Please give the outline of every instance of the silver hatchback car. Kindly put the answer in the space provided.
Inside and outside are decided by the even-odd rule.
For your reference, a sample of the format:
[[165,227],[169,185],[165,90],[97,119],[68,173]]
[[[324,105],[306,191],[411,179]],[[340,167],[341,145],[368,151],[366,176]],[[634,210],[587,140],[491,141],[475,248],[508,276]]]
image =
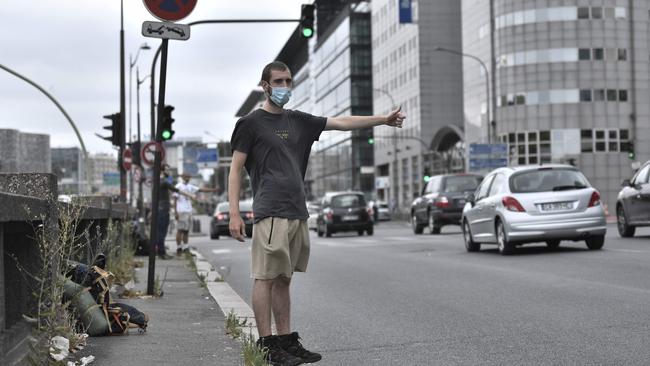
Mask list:
[[545,242],[550,249],[558,248],[561,240],[585,240],[588,248],[594,250],[602,248],[606,231],[606,219],[599,192],[591,186],[583,174],[571,165],[536,165],[500,168],[493,171],[482,181],[475,193],[468,195],[461,219],[466,250],[472,252],[479,251],[481,244],[497,244],[499,252],[504,255],[512,253],[517,245],[534,242]]

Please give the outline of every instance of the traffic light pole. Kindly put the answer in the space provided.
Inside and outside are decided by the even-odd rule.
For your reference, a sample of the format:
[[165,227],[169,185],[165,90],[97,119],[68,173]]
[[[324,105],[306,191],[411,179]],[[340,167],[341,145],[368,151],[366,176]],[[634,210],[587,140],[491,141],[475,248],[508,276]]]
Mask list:
[[155,268],[156,252],[156,244],[160,241],[164,242],[164,238],[158,238],[158,226],[160,190],[161,155],[162,137],[160,132],[163,115],[163,110],[165,103],[166,72],[167,66],[168,39],[163,39],[160,47],[161,53],[160,78],[159,88],[157,122],[158,126],[155,140],[158,145],[155,151],[154,166],[152,181],[153,187],[152,191],[151,212],[151,225],[150,238],[149,261],[147,289],[147,294],[154,295]]
[[120,174],[120,194],[119,198],[120,202],[126,202],[127,185],[126,172],[123,166],[123,158],[122,156],[125,149],[126,138],[125,107],[125,75],[124,52],[124,38],[123,15],[123,0],[121,3],[121,18],[120,41],[120,113],[121,117],[120,126],[120,140],[118,158],[118,167]]

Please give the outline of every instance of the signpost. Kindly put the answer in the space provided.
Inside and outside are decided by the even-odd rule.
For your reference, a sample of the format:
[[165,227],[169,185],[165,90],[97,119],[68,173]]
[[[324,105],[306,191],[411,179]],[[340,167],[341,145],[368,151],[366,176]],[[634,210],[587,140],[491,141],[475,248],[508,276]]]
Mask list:
[[209,148],[207,149],[198,149],[196,156],[196,163],[198,168],[217,168],[219,159],[218,152],[217,148]]
[[506,144],[485,144],[471,143],[469,149],[469,171],[487,171],[506,166],[508,165],[508,153]]
[[141,152],[141,158],[144,163],[150,167],[153,167],[155,163],[155,156],[157,151],[160,151],[161,160],[165,160],[165,151],[164,146],[160,143],[152,141],[144,145]]
[[[159,31],[153,31],[156,26],[153,22],[148,25],[143,22],[143,35],[147,37],[162,38],[159,91],[156,135],[153,141],[156,147],[154,151],[152,184],[151,221],[149,261],[147,291],[149,295],[154,295],[156,245],[160,241],[164,242],[164,238],[158,239],[158,210],[160,195],[160,175],[163,150],[162,145],[161,127],[163,122],[163,112],[165,104],[166,73],[167,69],[168,39],[180,39],[185,40],[189,38],[189,29],[185,32],[182,25],[164,23]],[[153,16],[164,22],[175,22],[188,16],[195,7],[197,0],[143,0],[145,6]],[[143,149],[142,158],[146,163],[145,153],[147,149]],[[181,33],[185,35],[181,38],[175,38]],[[151,25],[151,33],[149,30]]]

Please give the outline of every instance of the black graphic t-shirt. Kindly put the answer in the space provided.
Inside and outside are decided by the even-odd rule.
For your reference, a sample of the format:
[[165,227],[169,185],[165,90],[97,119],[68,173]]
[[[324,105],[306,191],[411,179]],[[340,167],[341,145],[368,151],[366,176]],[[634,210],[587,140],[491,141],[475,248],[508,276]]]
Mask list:
[[306,220],[308,216],[305,200],[304,179],[313,142],[317,141],[326,124],[327,119],[299,111],[285,110],[280,114],[272,114],[260,108],[238,120],[231,139],[231,149],[247,154],[245,166],[251,180],[253,195],[253,209],[256,223],[267,217],[277,217]]

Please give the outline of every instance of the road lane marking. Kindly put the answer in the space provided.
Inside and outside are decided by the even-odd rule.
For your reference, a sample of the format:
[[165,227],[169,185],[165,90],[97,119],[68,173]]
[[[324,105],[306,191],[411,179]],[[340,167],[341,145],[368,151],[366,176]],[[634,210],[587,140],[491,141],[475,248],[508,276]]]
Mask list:
[[232,252],[232,250],[230,249],[213,249],[212,252],[214,254],[227,254]]
[[621,252],[626,253],[650,253],[650,251],[639,250],[623,249],[614,249],[606,248],[607,251]]

